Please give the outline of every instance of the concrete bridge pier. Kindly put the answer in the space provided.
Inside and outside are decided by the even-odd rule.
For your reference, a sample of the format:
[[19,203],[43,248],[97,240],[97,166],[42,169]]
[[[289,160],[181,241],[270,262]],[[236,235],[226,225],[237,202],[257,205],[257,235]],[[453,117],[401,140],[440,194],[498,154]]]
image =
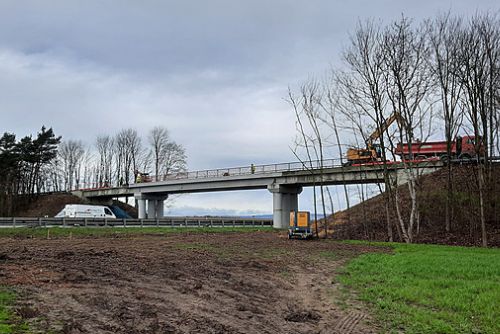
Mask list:
[[303,191],[301,186],[280,185],[273,184],[268,186],[268,190],[273,194],[273,228],[281,229],[288,228],[289,224],[290,211],[294,210],[298,210],[298,195]]
[[168,195],[161,195],[163,196],[155,195],[139,194],[134,197],[138,202],[138,219],[153,218],[160,218],[164,216],[164,202],[168,197]]

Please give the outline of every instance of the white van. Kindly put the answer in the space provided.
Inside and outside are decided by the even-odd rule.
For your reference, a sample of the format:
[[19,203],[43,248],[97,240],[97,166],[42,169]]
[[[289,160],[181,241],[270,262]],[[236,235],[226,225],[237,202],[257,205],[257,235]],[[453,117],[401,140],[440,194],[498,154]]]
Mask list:
[[59,218],[65,217],[72,218],[116,218],[115,214],[106,206],[94,205],[67,204],[61,212],[60,212],[54,217]]

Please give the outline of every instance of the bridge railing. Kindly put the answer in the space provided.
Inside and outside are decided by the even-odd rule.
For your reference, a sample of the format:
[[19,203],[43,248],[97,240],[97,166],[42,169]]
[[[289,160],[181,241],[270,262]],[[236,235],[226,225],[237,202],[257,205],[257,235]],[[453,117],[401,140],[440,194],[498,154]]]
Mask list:
[[238,167],[215,169],[204,170],[183,172],[171,173],[165,175],[153,176],[147,179],[147,182],[157,182],[182,179],[193,179],[212,178],[232,176],[238,176],[259,175],[279,172],[296,171],[304,171],[310,169],[327,168],[340,167],[340,159],[327,159],[322,162],[320,160],[303,162],[292,162],[261,165],[250,165]]

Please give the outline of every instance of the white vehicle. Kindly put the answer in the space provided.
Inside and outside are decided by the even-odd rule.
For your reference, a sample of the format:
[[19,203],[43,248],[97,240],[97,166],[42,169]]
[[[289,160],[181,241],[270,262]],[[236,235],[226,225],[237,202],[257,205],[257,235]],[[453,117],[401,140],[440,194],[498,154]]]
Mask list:
[[94,205],[67,204],[64,209],[55,216],[57,218],[67,217],[68,218],[116,218],[115,214],[106,206]]

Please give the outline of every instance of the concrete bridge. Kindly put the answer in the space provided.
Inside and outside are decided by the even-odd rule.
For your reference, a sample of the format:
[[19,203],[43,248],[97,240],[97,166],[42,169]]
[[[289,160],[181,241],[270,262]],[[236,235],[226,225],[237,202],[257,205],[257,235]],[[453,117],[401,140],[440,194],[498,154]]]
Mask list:
[[[322,162],[317,161],[304,163],[299,162],[231,168],[177,173],[158,177],[144,182],[121,187],[84,189],[76,191],[73,194],[92,200],[107,200],[118,197],[134,196],[138,203],[138,212],[139,218],[156,218],[163,217],[164,200],[171,194],[227,191],[257,189],[268,189],[273,195],[273,227],[278,228],[287,228],[289,219],[289,211],[298,209],[298,196],[302,191],[303,187],[326,185],[380,183],[384,182],[383,171],[384,166],[380,163],[349,166],[341,166],[338,160],[330,159]],[[388,171],[400,185],[405,183],[407,178],[402,164],[394,162],[387,165]],[[414,163],[420,174],[430,173],[444,166],[440,161],[421,161]]]

